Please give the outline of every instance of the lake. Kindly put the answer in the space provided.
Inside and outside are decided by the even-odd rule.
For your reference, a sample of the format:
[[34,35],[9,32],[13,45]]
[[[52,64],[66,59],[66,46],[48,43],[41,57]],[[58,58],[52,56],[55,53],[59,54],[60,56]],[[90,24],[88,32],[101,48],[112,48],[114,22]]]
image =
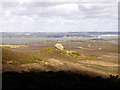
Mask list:
[[91,37],[77,38],[2,38],[2,43],[9,44],[24,44],[32,42],[44,41],[53,40],[51,41],[60,40],[85,40],[98,39],[115,39],[119,37],[117,36],[103,36],[99,38]]

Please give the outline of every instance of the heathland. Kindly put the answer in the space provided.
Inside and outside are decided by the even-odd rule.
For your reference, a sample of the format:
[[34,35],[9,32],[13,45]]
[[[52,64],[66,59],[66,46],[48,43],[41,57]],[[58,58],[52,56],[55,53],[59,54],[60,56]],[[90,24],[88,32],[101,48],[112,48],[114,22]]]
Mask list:
[[[78,88],[85,88],[86,86],[90,88],[97,87],[101,87],[101,85],[104,87],[118,87],[120,83],[120,81],[118,77],[118,69],[119,65],[118,56],[118,45],[117,43],[113,43],[105,42],[102,40],[75,40],[67,41],[63,40],[65,41],[43,41],[39,42],[29,43],[25,45],[7,45],[10,47],[7,47],[3,45],[2,48],[2,63],[3,69],[2,67],[3,75],[3,87],[10,88],[17,88],[21,87],[34,88],[46,88],[44,87],[53,88],[60,88],[58,87],[67,88],[75,87]],[[59,50],[55,48],[55,43],[60,43],[64,46],[65,50]]]

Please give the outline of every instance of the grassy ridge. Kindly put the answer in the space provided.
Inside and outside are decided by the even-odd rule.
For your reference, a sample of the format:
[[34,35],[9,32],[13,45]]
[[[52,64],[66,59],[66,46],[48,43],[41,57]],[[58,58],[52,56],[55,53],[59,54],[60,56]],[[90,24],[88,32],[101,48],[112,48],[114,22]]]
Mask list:
[[2,51],[2,56],[3,64],[8,63],[14,64],[18,64],[33,63],[38,63],[39,61],[43,61],[49,59],[49,58],[53,58],[61,60],[68,60],[72,61],[79,60],[95,60],[96,58],[92,56],[88,55],[84,55],[78,52],[68,52],[65,50],[60,50],[48,48],[46,48],[43,50],[39,52],[35,52],[34,54],[23,52],[16,52],[9,49],[7,49],[3,48]]
[[[3,88],[40,88],[46,88],[44,87],[51,88],[88,88],[115,88],[120,87],[120,79],[117,77],[119,76],[114,76],[110,75],[110,78],[106,79],[104,79],[101,77],[91,77],[87,75],[78,74],[70,72],[58,71],[60,72],[38,72],[38,70],[33,69],[33,71],[32,72],[32,68],[30,72],[24,72],[20,73],[16,72],[7,72],[3,73]],[[83,55],[82,53],[76,52],[69,52],[65,50],[59,50],[55,49],[47,48],[39,52],[32,53],[20,52],[16,52],[9,49],[2,48],[2,63],[5,64],[7,63],[15,65],[22,64],[35,63],[39,63],[42,61],[47,61],[47,59],[52,58],[56,58],[60,60],[74,61],[77,60],[92,60],[96,59],[95,57],[88,55]],[[53,83],[50,82],[52,81]]]
[[53,56],[57,58],[58,57],[62,58],[66,58],[67,56],[67,60],[69,58],[75,59],[74,60],[76,59],[83,60],[93,60],[97,59],[97,58],[90,55],[84,55],[78,52],[71,52],[64,50],[66,49],[60,50],[49,48],[47,48],[45,49],[44,50],[40,52],[35,52],[40,54],[41,54],[41,53],[46,55],[50,55],[52,57]]

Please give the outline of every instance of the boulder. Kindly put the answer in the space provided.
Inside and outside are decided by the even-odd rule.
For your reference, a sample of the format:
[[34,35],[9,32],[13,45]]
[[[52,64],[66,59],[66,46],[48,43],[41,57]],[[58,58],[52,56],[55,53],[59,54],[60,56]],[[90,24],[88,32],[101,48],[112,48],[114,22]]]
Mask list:
[[55,49],[56,48],[60,50],[63,50],[64,48],[65,47],[61,44],[60,43],[56,43],[55,45]]

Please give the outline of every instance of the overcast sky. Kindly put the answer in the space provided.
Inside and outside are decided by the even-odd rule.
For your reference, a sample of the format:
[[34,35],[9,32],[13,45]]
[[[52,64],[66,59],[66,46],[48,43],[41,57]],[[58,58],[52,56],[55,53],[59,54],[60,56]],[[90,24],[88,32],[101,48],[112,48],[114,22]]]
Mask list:
[[78,1],[80,0],[74,0],[74,2],[71,0],[71,2],[66,2],[66,0],[62,0],[61,2],[55,2],[55,0],[50,0],[53,2],[49,2],[46,0],[43,3],[42,0],[40,0],[38,3],[38,0],[33,0],[37,2],[32,2],[31,0],[27,0],[30,2],[25,2],[25,0],[16,0],[14,3],[14,0],[9,0],[9,3],[7,0],[3,0],[5,1],[1,3],[0,8],[0,32],[78,32],[99,31],[117,31],[118,29],[118,5],[117,0],[81,0],[81,2]]

